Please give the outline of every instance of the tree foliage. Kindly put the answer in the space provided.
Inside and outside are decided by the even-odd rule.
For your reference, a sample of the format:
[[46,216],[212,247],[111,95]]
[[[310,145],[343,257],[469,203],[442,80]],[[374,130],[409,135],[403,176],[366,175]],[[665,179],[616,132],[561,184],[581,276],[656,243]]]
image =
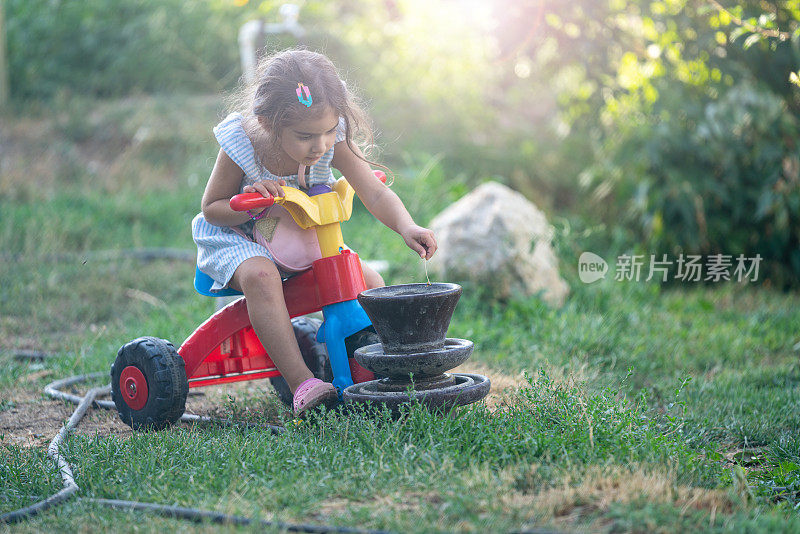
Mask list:
[[[726,7],[722,3],[679,0],[649,1],[558,2],[531,0],[512,4],[518,12],[508,13],[509,20],[542,20],[535,30],[502,31],[508,52],[551,84],[570,79],[559,86],[557,115],[563,122],[565,147],[580,146],[581,168],[561,183],[573,194],[560,195],[564,202],[613,226],[624,226],[633,241],[650,253],[759,254],[767,260],[767,279],[781,287],[800,283],[800,151],[798,147],[800,92],[790,80],[800,63],[800,2],[740,2]],[[558,166],[568,160],[561,151]],[[526,85],[525,80],[514,80],[515,85]]]
[[[411,152],[442,153],[450,175],[458,174],[468,184],[486,177],[499,177],[551,210],[606,223],[623,247],[638,247],[650,253],[762,254],[770,281],[780,285],[800,285],[800,191],[798,137],[800,108],[800,0],[482,0],[308,0],[302,4],[301,24],[308,30],[304,45],[326,51],[367,99],[379,127]],[[46,98],[63,91],[102,96],[145,91],[217,91],[232,86],[239,74],[236,35],[241,22],[255,16],[276,22],[281,0],[129,1],[6,0],[6,11],[12,93],[15,97]],[[292,43],[273,39],[272,48]]]
[[183,2],[179,0],[133,0],[122,2],[107,0],[5,0],[11,93],[15,98],[50,98],[60,92],[97,96],[123,96],[138,92],[218,90],[238,76],[237,28],[242,14],[227,2]]

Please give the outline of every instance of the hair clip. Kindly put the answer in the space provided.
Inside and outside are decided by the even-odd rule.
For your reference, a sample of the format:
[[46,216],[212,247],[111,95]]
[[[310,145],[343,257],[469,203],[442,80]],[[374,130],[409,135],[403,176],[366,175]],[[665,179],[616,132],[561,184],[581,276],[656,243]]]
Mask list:
[[[312,98],[310,94],[309,88],[302,83],[298,83],[298,88],[297,86],[296,92],[299,102],[307,107],[311,106],[313,102]],[[303,92],[306,95],[303,98]]]

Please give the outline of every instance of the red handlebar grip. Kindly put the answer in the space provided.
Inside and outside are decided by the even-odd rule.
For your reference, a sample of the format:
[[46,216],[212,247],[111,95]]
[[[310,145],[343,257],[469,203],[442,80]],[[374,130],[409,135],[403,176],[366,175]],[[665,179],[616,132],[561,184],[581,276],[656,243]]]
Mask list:
[[383,171],[377,170],[373,170],[373,172],[376,178],[378,178],[381,182],[385,184],[387,180],[386,175]]
[[242,193],[231,198],[229,202],[231,208],[235,211],[246,211],[251,209],[264,208],[272,206],[274,202],[274,196],[264,196],[260,193]]

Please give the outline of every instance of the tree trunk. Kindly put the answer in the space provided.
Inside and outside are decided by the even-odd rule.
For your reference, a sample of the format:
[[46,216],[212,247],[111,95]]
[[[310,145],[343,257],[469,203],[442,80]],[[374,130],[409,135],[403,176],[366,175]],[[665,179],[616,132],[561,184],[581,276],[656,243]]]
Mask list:
[[6,106],[9,96],[9,90],[8,75],[6,55],[6,40],[4,18],[4,4],[3,0],[0,0],[0,108],[4,108]]

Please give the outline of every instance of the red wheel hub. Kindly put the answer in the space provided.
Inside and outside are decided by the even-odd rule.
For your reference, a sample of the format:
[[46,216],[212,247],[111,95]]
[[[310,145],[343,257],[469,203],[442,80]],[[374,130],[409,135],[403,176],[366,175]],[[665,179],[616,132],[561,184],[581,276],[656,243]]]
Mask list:
[[134,410],[140,410],[146,405],[148,397],[148,389],[145,377],[139,368],[135,366],[127,366],[122,372],[120,376],[119,385],[122,396],[127,405]]

